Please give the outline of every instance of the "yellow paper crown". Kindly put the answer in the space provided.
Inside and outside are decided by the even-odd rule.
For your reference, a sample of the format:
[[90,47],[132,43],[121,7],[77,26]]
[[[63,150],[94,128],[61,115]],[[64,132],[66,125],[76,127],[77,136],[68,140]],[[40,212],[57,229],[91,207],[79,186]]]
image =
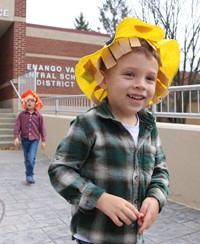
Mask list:
[[99,69],[99,60],[102,59],[107,69],[111,68],[116,64],[116,60],[120,58],[123,55],[131,51],[133,47],[139,46],[141,45],[138,38],[144,39],[160,54],[161,64],[159,68],[156,85],[156,90],[153,98],[148,105],[159,103],[161,97],[165,97],[168,93],[168,88],[171,84],[172,80],[178,69],[180,60],[180,52],[178,42],[175,40],[170,40],[164,39],[164,30],[158,26],[148,24],[136,18],[129,17],[122,20],[117,27],[115,35],[112,41],[93,54],[88,55],[81,58],[75,68],[75,73],[77,82],[80,88],[86,96],[96,104],[103,100],[107,95],[107,91],[99,86],[103,79],[103,77]]

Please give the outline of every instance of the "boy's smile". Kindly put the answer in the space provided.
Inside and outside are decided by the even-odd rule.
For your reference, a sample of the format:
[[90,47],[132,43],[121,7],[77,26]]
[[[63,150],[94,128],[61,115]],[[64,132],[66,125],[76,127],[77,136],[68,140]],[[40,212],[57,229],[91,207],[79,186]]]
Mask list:
[[155,92],[157,75],[158,71],[158,63],[155,58],[151,56],[147,57],[144,53],[130,52],[120,58],[115,66],[103,72],[104,76],[104,80],[103,82],[106,87],[108,94],[108,104],[113,114],[117,119],[126,124],[133,124],[136,122],[135,117],[136,113],[147,106],[149,102],[153,97]]

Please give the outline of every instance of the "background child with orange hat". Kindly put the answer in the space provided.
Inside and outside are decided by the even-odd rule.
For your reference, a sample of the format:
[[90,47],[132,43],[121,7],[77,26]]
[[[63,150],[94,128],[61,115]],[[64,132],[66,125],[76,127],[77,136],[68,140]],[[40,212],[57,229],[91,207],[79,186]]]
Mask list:
[[133,244],[143,240],[142,233],[152,225],[165,203],[169,188],[169,175],[155,120],[145,109],[153,103],[158,103],[160,98],[165,96],[179,65],[179,50],[178,43],[174,40],[164,40],[164,30],[157,26],[151,25],[135,18],[126,18],[120,22],[114,37],[108,44],[95,53],[81,58],[76,67],[76,76],[78,84],[84,93],[97,105],[84,114],[80,115],[72,122],[68,133],[59,145],[49,168],[49,174],[51,182],[56,191],[72,205],[71,231],[78,244],[86,243],[103,244]]
[[14,144],[17,148],[19,144],[19,138],[21,139],[21,143],[24,154],[25,171],[26,179],[27,183],[35,183],[34,176],[33,178],[34,173],[34,169],[36,156],[40,138],[42,139],[41,148],[44,149],[45,147],[46,135],[46,131],[44,121],[42,114],[38,111],[44,106],[42,102],[36,93],[31,90],[27,90],[26,92],[21,95],[22,106],[24,110],[20,112],[16,121],[14,129]]

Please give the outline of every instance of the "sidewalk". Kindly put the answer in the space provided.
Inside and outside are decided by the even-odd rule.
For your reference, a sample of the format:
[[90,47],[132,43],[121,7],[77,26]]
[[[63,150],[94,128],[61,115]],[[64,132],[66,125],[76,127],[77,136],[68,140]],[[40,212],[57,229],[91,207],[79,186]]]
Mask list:
[[[47,172],[50,160],[42,156],[38,156],[36,164],[35,177],[36,183],[29,185],[25,182],[23,159],[22,151],[8,150],[0,150],[0,235],[0,244],[75,244],[76,242],[71,240],[71,235],[69,230],[70,214],[70,205],[62,198],[58,195],[50,184]],[[157,243],[168,244],[196,244],[200,243],[200,211],[183,206],[172,202],[168,202],[151,229],[145,232],[145,244],[153,244]],[[5,206],[5,211],[2,221],[1,218],[4,209],[3,206]]]

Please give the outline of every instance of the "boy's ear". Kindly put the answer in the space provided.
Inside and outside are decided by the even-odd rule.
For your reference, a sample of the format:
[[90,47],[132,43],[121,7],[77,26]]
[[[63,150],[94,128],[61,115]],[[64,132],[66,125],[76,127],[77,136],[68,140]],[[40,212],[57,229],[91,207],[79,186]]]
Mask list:
[[99,82],[99,86],[104,89],[106,90],[107,88],[107,81],[106,80],[104,71],[100,70],[102,71],[100,71],[103,77],[102,81],[101,82],[100,84]]

